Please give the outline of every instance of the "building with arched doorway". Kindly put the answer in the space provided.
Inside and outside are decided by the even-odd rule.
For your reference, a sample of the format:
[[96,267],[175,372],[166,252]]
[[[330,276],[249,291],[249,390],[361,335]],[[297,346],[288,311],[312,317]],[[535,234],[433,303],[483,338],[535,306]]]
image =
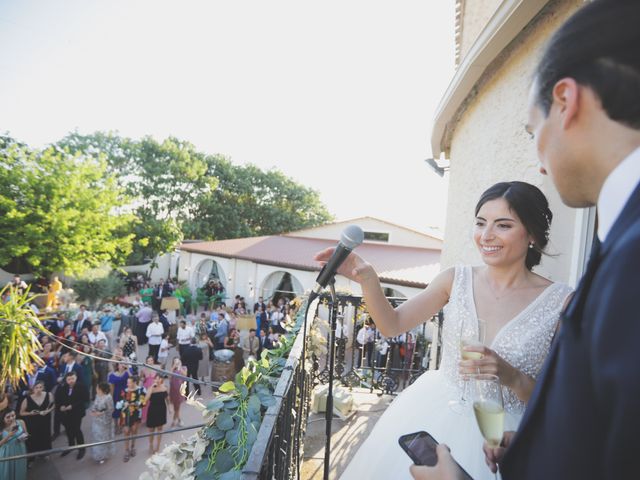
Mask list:
[[[323,226],[279,235],[202,242],[192,241],[185,242],[181,245],[178,273],[179,280],[187,281],[192,290],[203,287],[210,279],[217,279],[224,287],[227,297],[242,296],[250,308],[259,297],[276,300],[281,297],[293,298],[310,289],[314,285],[320,266],[312,259],[315,253],[328,247],[335,246],[346,224],[358,224],[365,232],[365,241],[358,249],[358,253],[372,263],[380,275],[387,296],[409,298],[423,289],[439,271],[440,250],[442,242],[438,237],[416,231],[371,217],[363,217],[346,222],[337,222]],[[359,285],[339,276],[336,280],[336,289],[357,294],[361,293]]]

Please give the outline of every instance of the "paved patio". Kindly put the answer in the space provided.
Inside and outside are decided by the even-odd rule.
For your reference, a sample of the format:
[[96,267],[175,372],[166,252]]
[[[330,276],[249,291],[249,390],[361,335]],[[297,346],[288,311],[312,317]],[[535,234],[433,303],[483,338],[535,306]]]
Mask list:
[[[387,395],[379,396],[375,393],[369,393],[369,390],[353,388],[353,394],[356,405],[355,412],[343,420],[334,416],[332,426],[329,479],[338,479],[357,450],[367,437],[378,419],[395,397]],[[326,439],[326,426],[324,413],[315,414],[311,413],[307,425],[307,432],[305,440],[304,457],[301,474],[303,480],[319,480],[323,478],[324,470],[324,458]]]

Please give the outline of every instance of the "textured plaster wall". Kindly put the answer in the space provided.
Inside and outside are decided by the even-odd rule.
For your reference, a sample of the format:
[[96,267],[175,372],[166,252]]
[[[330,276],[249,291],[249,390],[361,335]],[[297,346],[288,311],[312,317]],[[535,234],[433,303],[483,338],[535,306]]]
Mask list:
[[462,61],[470,49],[480,33],[498,8],[503,2],[503,0],[462,0],[462,27],[460,43],[460,60]]
[[575,222],[575,212],[562,205],[550,181],[538,173],[538,163],[533,142],[524,131],[527,96],[531,75],[546,40],[571,13],[582,4],[582,0],[552,1],[529,26],[489,67],[466,102],[452,136],[450,156],[451,163],[449,193],[444,245],[441,262],[443,268],[460,263],[480,263],[480,258],[471,239],[475,205],[480,195],[486,188],[499,181],[520,180],[529,182],[539,187],[549,198],[554,215],[549,250],[555,257],[546,257],[536,271],[553,279],[565,281],[569,278]]

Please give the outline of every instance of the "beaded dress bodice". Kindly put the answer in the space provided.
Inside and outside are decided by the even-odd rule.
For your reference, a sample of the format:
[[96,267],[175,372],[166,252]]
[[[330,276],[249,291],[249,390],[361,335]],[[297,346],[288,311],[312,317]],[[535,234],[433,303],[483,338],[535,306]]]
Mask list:
[[[570,287],[561,283],[554,283],[549,286],[523,310],[500,329],[489,347],[511,365],[535,379],[539,372],[548,353],[556,328],[558,318],[567,296],[571,291]],[[462,321],[466,332],[477,333],[478,326],[476,310],[473,295],[472,266],[456,266],[449,304],[444,307],[444,318],[442,336],[443,353],[440,368],[453,390],[452,395],[459,396],[463,381],[458,373],[458,363],[460,359],[460,339]],[[505,410],[510,413],[521,414],[526,406],[510,389],[503,387]]]

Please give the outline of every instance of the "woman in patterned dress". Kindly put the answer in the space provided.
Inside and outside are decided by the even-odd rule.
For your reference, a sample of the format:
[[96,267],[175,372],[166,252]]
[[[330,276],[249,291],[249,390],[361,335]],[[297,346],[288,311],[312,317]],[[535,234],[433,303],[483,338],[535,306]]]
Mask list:
[[[113,400],[110,394],[110,388],[109,384],[104,382],[97,385],[96,397],[91,409],[90,414],[93,418],[91,429],[94,442],[108,441],[114,439],[114,427],[112,419],[112,414],[114,410]],[[102,464],[111,456],[115,454],[115,444],[112,443],[91,447],[92,456],[98,463]]]
[[121,392],[121,398],[116,405],[116,407],[120,413],[120,424],[122,427],[124,435],[127,439],[124,443],[125,447],[124,462],[128,462],[130,458],[136,456],[135,443],[135,438],[128,438],[137,434],[139,425],[142,417],[142,409],[146,401],[146,392],[144,388],[139,385],[139,378],[136,376],[130,376],[127,380],[127,388]]

